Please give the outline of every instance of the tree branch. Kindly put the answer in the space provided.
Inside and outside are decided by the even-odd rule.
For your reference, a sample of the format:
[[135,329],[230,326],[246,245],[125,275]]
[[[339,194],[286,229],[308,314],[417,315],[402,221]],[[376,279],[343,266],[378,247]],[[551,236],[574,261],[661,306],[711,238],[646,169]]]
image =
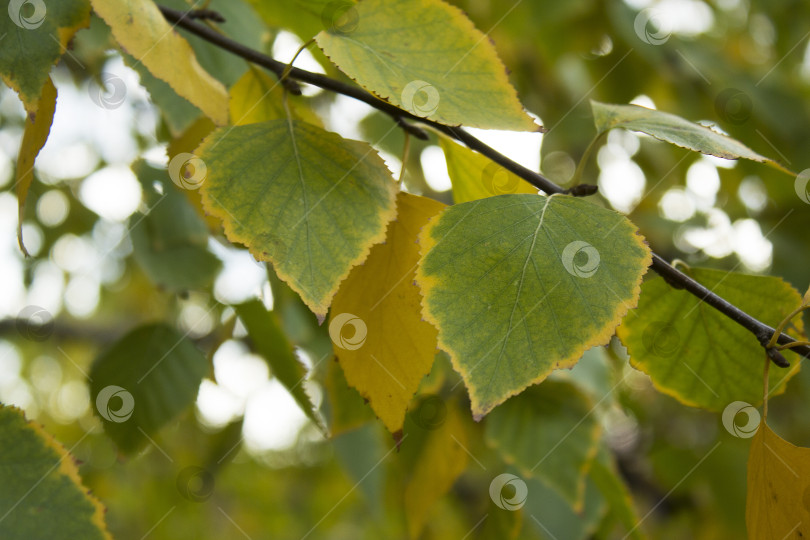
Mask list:
[[[356,99],[390,116],[404,129],[410,131],[409,127],[418,129],[412,122],[427,125],[455,139],[492,160],[544,192],[548,194],[558,194],[566,191],[546,177],[515,162],[484,143],[460,127],[451,127],[414,115],[378,98],[360,87],[342,82],[323,75],[293,67],[287,72],[287,77]],[[672,287],[684,289],[754,334],[765,348],[776,330],[748,314],[669,264],[665,259],[653,253],[652,269],[664,278]],[[158,6],[166,19],[205,40],[246,60],[272,71],[280,78],[288,66],[281,62],[237,42],[187,17],[185,13],[162,6]],[[810,359],[810,346],[797,346],[790,349]],[[781,345],[793,343],[794,339],[782,332],[777,341]],[[781,367],[790,367],[788,362],[771,356],[772,360]]]

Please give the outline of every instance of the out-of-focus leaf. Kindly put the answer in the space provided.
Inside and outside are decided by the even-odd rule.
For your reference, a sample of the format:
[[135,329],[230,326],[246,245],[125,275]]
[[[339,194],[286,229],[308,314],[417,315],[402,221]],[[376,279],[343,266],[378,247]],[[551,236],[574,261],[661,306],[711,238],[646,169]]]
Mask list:
[[350,7],[356,4],[356,0],[279,0],[269,3],[264,0],[247,0],[256,10],[267,24],[274,27],[278,27],[294,32],[303,40],[308,40],[322,30],[327,29],[333,25],[341,25],[353,20],[353,13],[347,13]]
[[404,506],[410,539],[418,538],[437,501],[449,491],[455,481],[466,468],[468,456],[464,447],[468,444],[466,429],[460,412],[456,406],[450,405],[441,425],[434,426],[415,436],[413,441],[403,440],[403,444],[419,445],[417,453],[418,457],[414,463],[410,475],[405,484],[404,497]]
[[208,361],[189,339],[172,328],[162,324],[149,324],[132,330],[99,356],[93,364],[89,376],[92,402],[96,413],[103,421],[105,431],[125,454],[131,454],[145,446],[159,429],[178,415],[195,400],[199,386],[208,369]]
[[340,287],[332,305],[330,324],[335,353],[350,385],[369,401],[372,408],[390,432],[401,431],[407,408],[423,377],[429,373],[436,353],[436,330],[421,317],[421,295],[413,280],[420,255],[416,240],[421,228],[445,206],[430,199],[401,192],[397,196],[397,218],[389,223],[385,242],[374,246],[363,264],[354,268]]
[[650,251],[634,225],[624,217],[580,198],[515,194],[498,196],[455,205],[442,212],[425,227],[419,237],[423,256],[416,276],[424,294],[423,313],[438,329],[440,347],[450,354],[455,368],[462,376],[470,394],[474,416],[480,419],[497,405],[544,379],[555,369],[574,365],[588,348],[607,343],[626,312],[636,304],[642,277],[651,261]]
[[[140,160],[131,166],[141,184],[147,210],[146,214],[134,214],[131,219],[130,232],[134,256],[145,272],[154,283],[169,290],[178,291],[203,288],[211,284],[221,266],[221,261],[207,249],[209,235],[205,223],[185,197],[173,183],[166,181],[166,171],[153,168],[144,161]],[[160,187],[160,192],[156,191],[156,185]]]
[[[180,154],[185,153],[192,154],[201,143],[216,127],[214,123],[206,116],[200,115],[187,129],[169,143],[166,150],[167,155],[170,162]],[[217,218],[206,213],[202,206],[201,195],[199,189],[184,189],[184,193],[187,198],[198,214],[202,217],[211,233],[219,234],[221,230],[221,222]]]
[[448,173],[452,183],[453,199],[456,204],[498,195],[514,193],[538,194],[538,190],[533,186],[486,157],[456,143],[445,137],[440,137],[439,142],[445,156]]
[[395,195],[397,187],[383,161],[369,144],[344,139],[305,122],[281,120],[220,129],[208,137],[197,151],[207,166],[208,176],[201,188],[204,209],[222,220],[226,235],[231,241],[245,244],[257,260],[272,261],[276,273],[296,291],[315,314],[324,318],[339,285],[348,275],[352,267],[365,260],[371,247],[385,238],[386,225],[395,215]]
[[487,540],[513,540],[518,538],[520,534],[522,526],[524,526],[523,513],[522,509],[512,510],[501,508],[492,501],[490,501],[483,523],[480,528],[470,535],[470,539]]
[[0,12],[0,73],[3,81],[18,93],[29,115],[36,113],[38,109],[40,96],[44,96],[46,105],[50,100],[50,96],[43,93],[43,88],[47,86],[51,67],[60,59],[67,49],[68,43],[79,29],[88,26],[90,21],[90,5],[88,0],[62,0],[55,2],[10,0],[4,3],[8,7]]
[[[212,10],[221,15],[224,21],[220,22],[206,21],[208,25],[215,26],[217,31],[249,48],[262,51],[267,48],[269,34],[266,26],[251,5],[243,0],[206,0],[204,4],[196,0],[161,0],[159,4],[181,11],[187,11],[194,8],[203,8]],[[244,74],[250,64],[232,53],[189,32],[179,26],[174,29],[182,36],[186,36],[200,66],[227,87],[231,86]]]
[[[672,396],[687,405],[720,411],[736,400],[758,405],[762,400],[762,374],[763,350],[756,337],[739,325],[685,290],[672,288],[659,276],[644,282],[638,308],[628,316],[617,330],[617,334],[627,348],[632,366],[648,374],[659,391]],[[776,326],[785,315],[801,304],[801,295],[779,277],[747,275],[703,268],[693,268],[687,271],[695,280],[746,312],[769,325]],[[800,363],[788,369],[771,369],[769,373],[771,391],[775,394],[783,392],[786,383],[799,369]],[[795,320],[798,331],[788,328],[788,332],[798,338],[803,328],[801,319]]]
[[381,437],[376,425],[367,425],[361,428],[344,433],[331,441],[337,458],[351,479],[365,495],[369,507],[375,517],[380,517],[383,513],[385,498],[384,484],[386,480],[384,467],[374,467],[383,457],[388,450]]
[[746,525],[750,539],[771,539],[804,538],[810,537],[810,516],[808,512],[808,497],[810,497],[810,448],[797,447],[777,435],[762,421],[752,441],[748,462],[747,477]]
[[23,412],[15,407],[0,405],[0,503],[0,532],[5,539],[76,538],[91,540],[111,540],[104,521],[105,509],[82,483],[74,457],[58,442],[38,424],[26,420]]
[[140,83],[148,92],[151,100],[161,113],[171,134],[176,136],[186,131],[199,119],[204,119],[210,123],[211,119],[204,115],[200,109],[185,98],[180,96],[168,83],[152,74],[145,64],[124,53],[123,57],[126,64],[137,72],[139,76]]
[[24,244],[22,228],[23,224],[25,204],[34,176],[34,164],[36,157],[48,139],[56,106],[57,92],[50,78],[46,78],[41,95],[38,99],[38,110],[34,113],[29,113],[25,120],[25,129],[20,146],[16,167],[16,193],[18,201],[18,228],[17,233],[19,246],[23,252],[27,254]]
[[130,54],[147,67],[152,74],[168,83],[177,93],[199,108],[219,126],[228,123],[228,95],[223,85],[200,66],[190,45],[172,29],[155,4],[149,0],[91,0],[94,10],[110,27],[117,42]]
[[598,132],[603,132],[616,127],[642,132],[669,143],[698,152],[726,159],[736,159],[743,158],[769,164],[790,173],[776,162],[755,152],[738,141],[702,125],[690,122],[676,115],[635,105],[615,105],[591,101],[595,124]]
[[598,490],[589,479],[586,483],[584,509],[580,512],[576,512],[558,493],[541,482],[533,479],[527,479],[526,483],[528,491],[523,508],[524,522],[532,524],[544,540],[586,540],[596,530],[607,509],[605,502]]
[[333,437],[354,429],[374,420],[375,417],[371,409],[359,393],[349,386],[342,369],[338,364],[337,359],[330,361],[327,370],[325,387],[328,400],[330,421],[329,430]]
[[609,511],[625,528],[627,537],[636,540],[644,540],[645,536],[640,526],[640,520],[627,487],[620,477],[617,470],[604,446],[602,446],[591,466],[589,478],[598,489],[608,505]]
[[296,356],[293,349],[281,329],[274,313],[267,311],[260,300],[253,300],[234,306],[237,314],[245,326],[255,349],[267,362],[271,369],[273,374],[290,393],[304,413],[321,429],[325,430],[323,423],[305,389],[304,383],[307,376],[306,369]]
[[593,413],[593,402],[572,383],[549,380],[542,384],[528,389],[494,410],[487,419],[485,431],[487,443],[498,451],[506,463],[515,465],[524,477],[537,477],[554,489],[577,511],[581,510],[584,503],[585,482],[587,473],[596,454],[600,428],[598,420]]
[[492,44],[459,9],[440,0],[365,0],[348,9],[339,24],[335,24],[316,35],[316,41],[323,51],[344,73],[381,98],[416,115],[449,125],[465,125],[488,129],[505,129],[519,131],[533,131],[539,128],[523,109]]

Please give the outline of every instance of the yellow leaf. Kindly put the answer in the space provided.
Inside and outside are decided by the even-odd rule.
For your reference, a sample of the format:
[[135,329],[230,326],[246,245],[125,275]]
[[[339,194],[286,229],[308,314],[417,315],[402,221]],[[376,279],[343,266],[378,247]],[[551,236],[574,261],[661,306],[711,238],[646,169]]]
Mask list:
[[[217,126],[207,117],[201,115],[181,134],[168,144],[166,151],[170,164],[175,158],[185,160],[180,154],[192,154],[201,143]],[[214,234],[221,234],[222,224],[219,219],[203,210],[200,191],[196,189],[183,189],[185,196],[205,222],[210,232]]]
[[[457,406],[448,404],[446,419],[440,427],[427,431],[422,447],[404,491],[404,505],[410,538],[418,538],[435,504],[452,486],[455,481],[466,468],[468,457],[465,448],[468,444],[466,428]],[[413,441],[403,440],[403,445]],[[414,433],[414,437],[419,437],[419,433]]]
[[485,156],[458,144],[445,137],[440,137],[439,142],[445,156],[448,171],[452,184],[453,199],[456,204],[504,194],[518,193],[537,194],[538,189]]
[[760,425],[757,433],[752,440],[748,463],[746,522],[749,538],[754,540],[800,538],[810,538],[810,448],[797,447],[778,436],[763,421]]
[[[284,89],[278,81],[254,66],[250,67],[242,77],[230,89],[230,116],[232,125],[243,125],[273,120],[286,117],[283,101]],[[288,105],[294,118],[322,127],[322,122],[312,111],[301,97],[287,95]]]
[[155,4],[150,0],[90,0],[95,12],[109,25],[116,40],[126,51],[146,66],[153,75],[167,82],[180,96],[185,98],[201,110],[218,125],[225,125],[228,121],[228,96],[224,86],[201,67],[190,45],[167,22]]
[[38,100],[38,109],[36,113],[29,113],[25,122],[25,129],[19,151],[16,172],[16,192],[18,200],[18,242],[21,250],[28,255],[23,243],[22,230],[25,203],[33,178],[33,168],[36,157],[46,142],[49,134],[56,106],[57,92],[52,80],[48,78],[43,86],[40,98]]
[[416,239],[422,227],[444,208],[443,204],[430,199],[400,192],[397,197],[397,218],[389,224],[385,243],[373,246],[364,264],[354,268],[341,286],[332,306],[330,328],[336,354],[349,384],[370,402],[371,407],[390,432],[401,430],[407,408],[423,377],[429,373],[436,353],[437,335],[435,328],[421,318],[420,291],[414,282],[419,250]]

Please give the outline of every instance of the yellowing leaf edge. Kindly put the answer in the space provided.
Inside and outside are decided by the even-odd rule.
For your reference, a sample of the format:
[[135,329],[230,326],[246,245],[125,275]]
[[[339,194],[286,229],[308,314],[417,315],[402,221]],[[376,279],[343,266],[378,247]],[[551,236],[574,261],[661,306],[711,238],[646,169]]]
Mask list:
[[[645,271],[640,274],[633,289],[631,302],[619,302],[614,312],[611,324],[607,325],[589,341],[583,342],[568,356],[555,362],[552,367],[540,373],[526,385],[506,394],[499,400],[488,406],[483,406],[475,389],[470,387],[466,383],[469,373],[461,364],[457,355],[444,340],[444,334],[435,314],[431,312],[427,299],[430,295],[430,292],[439,280],[435,277],[426,275],[423,268],[423,262],[426,255],[438,243],[430,233],[447,209],[430,219],[419,235],[420,252],[421,256],[416,273],[416,280],[422,290],[422,313],[424,318],[438,329],[438,346],[449,355],[454,369],[462,376],[470,396],[473,418],[478,422],[493,409],[511,397],[518,395],[527,388],[543,381],[556,369],[573,367],[587,350],[593,347],[606,345],[615,333],[616,329],[629,311],[637,307],[643,278],[652,262],[652,252],[637,227],[624,216],[621,217],[632,227],[634,241],[645,253],[644,265]],[[568,196],[568,195],[553,194],[549,198]],[[471,211],[481,202],[477,200],[475,205],[471,207]]]

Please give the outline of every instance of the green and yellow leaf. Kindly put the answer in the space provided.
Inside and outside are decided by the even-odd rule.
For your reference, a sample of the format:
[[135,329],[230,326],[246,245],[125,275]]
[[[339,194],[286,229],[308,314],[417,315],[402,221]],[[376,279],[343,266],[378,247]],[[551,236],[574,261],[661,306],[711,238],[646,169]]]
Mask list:
[[95,12],[109,25],[116,40],[126,51],[146,66],[154,76],[167,82],[177,94],[186,99],[201,110],[218,125],[225,125],[228,121],[228,96],[224,86],[201,67],[190,45],[167,22],[156,5],[150,0],[91,0]]
[[486,420],[485,435],[487,444],[497,450],[506,463],[516,465],[522,476],[539,478],[562,496],[576,512],[582,511],[584,501],[586,477],[597,451],[597,443],[601,430],[598,420],[593,413],[593,402],[572,383],[549,380],[524,392],[495,409]]
[[80,538],[90,540],[111,540],[104,519],[105,509],[82,483],[76,463],[66,449],[39,425],[26,420],[23,412],[15,407],[0,405],[0,501],[0,528],[3,538],[16,539],[55,538]]
[[34,165],[36,157],[44,146],[49,135],[55,111],[57,96],[57,92],[52,80],[48,77],[42,89],[42,93],[38,101],[38,110],[34,113],[28,113],[25,122],[25,128],[18,155],[16,170],[16,193],[18,201],[18,242],[21,250],[27,255],[27,251],[24,246],[22,229],[26,199],[34,178]]
[[[617,334],[627,349],[633,366],[649,375],[658,390],[675,398],[687,405],[720,411],[735,400],[755,404],[762,403],[762,366],[764,355],[761,345],[753,334],[687,291],[671,287],[659,276],[644,282],[638,308],[629,315],[617,330]],[[760,321],[775,327],[787,313],[799,306],[802,300],[798,292],[778,277],[755,276],[710,269],[693,268],[687,271],[695,280]],[[777,394],[784,391],[785,383],[800,369],[798,363],[788,369],[771,369],[769,373],[770,389]],[[798,338],[804,325],[799,317],[795,322],[798,331],[789,328],[788,333]]]
[[746,525],[749,539],[770,539],[805,538],[810,537],[810,512],[808,508],[808,498],[810,498],[810,448],[797,447],[777,435],[762,421],[756,434],[752,440],[747,469]]
[[550,196],[514,194],[453,205],[431,221],[419,237],[423,256],[416,274],[424,296],[423,313],[438,329],[440,347],[447,351],[469,390],[474,417],[480,419],[496,406],[531,385],[542,381],[555,369],[573,366],[587,349],[607,343],[626,312],[637,304],[641,280],[651,261],[650,251],[634,225],[623,216],[579,198],[557,195]]
[[[394,432],[401,430],[409,402],[419,387],[421,380],[430,372],[436,352],[437,339],[435,328],[421,318],[421,295],[414,281],[415,271],[420,257],[417,236],[428,220],[442,210],[445,205],[430,199],[402,192],[397,195],[397,218],[389,223],[386,241],[373,247],[364,263],[354,268],[340,287],[332,306],[330,320],[330,332],[338,334],[333,339],[335,353],[349,383],[365,398],[389,431]],[[345,324],[346,313],[361,321],[365,339],[344,346],[341,332],[352,326]]]
[[344,73],[381,98],[409,112],[448,125],[466,125],[479,128],[530,131],[540,129],[523,109],[492,44],[459,9],[440,0],[364,0],[345,15],[347,21],[318,33],[316,40],[321,49]]
[[503,194],[521,193],[530,194],[538,194],[538,189],[485,156],[458,144],[445,137],[440,137],[439,142],[445,156],[448,172],[452,185],[453,200],[456,204]]
[[292,287],[317,316],[324,318],[339,285],[348,275],[352,267],[365,260],[371,247],[385,238],[386,225],[395,216],[395,195],[397,187],[383,161],[369,144],[345,139],[307,123],[287,119],[217,130],[207,138],[197,152],[206,163],[208,175],[201,188],[203,208],[222,220],[226,236],[232,241],[246,245],[257,260],[271,261],[278,276]]
[[[68,44],[78,30],[88,26],[90,22],[90,5],[88,0],[60,0],[56,2],[24,2],[17,0],[3,2],[8,7],[0,13],[0,75],[3,81],[18,93],[27,112],[32,115],[38,111],[40,98],[49,79],[49,72],[67,50]],[[48,95],[44,102],[48,103]]]

